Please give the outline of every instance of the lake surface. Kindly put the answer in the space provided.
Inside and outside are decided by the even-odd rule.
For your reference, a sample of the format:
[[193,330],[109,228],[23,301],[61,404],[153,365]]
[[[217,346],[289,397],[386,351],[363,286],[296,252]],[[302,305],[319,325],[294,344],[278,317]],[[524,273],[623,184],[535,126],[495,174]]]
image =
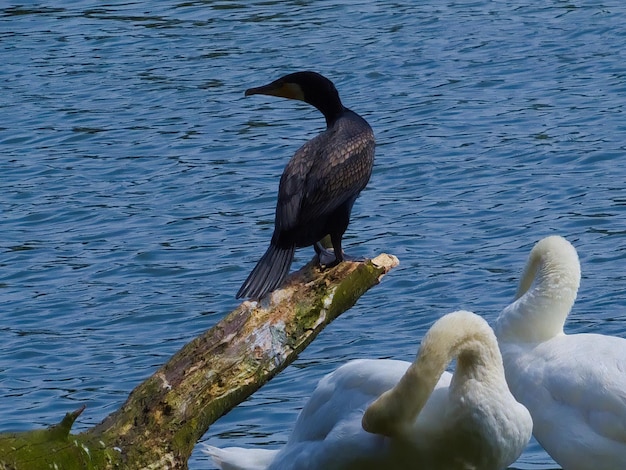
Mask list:
[[[210,327],[238,304],[233,296],[270,241],[278,179],[293,151],[325,127],[320,113],[303,103],[258,96],[244,98],[243,91],[297,70],[313,69],[333,79],[345,104],[365,117],[375,130],[378,144],[373,178],[355,205],[344,246],[349,255],[370,256],[388,251],[402,263],[321,334],[293,365],[209,429],[203,441],[220,446],[282,445],[301,407],[319,379],[345,361],[363,356],[412,360],[425,330],[441,315],[464,307],[492,321],[511,300],[528,253],[537,239],[559,233],[577,246],[584,278],[566,331],[626,335],[626,5],[619,1],[477,1],[367,2],[346,1],[36,2],[7,0],[0,9],[0,221],[0,431],[40,428],[59,421],[65,413],[87,404],[74,429],[78,432],[96,424],[122,404],[130,391],[187,342]],[[533,440],[514,467],[521,469],[559,468]],[[215,468],[197,449],[190,462],[190,469]],[[301,249],[292,268],[297,269],[312,257],[313,249]]]

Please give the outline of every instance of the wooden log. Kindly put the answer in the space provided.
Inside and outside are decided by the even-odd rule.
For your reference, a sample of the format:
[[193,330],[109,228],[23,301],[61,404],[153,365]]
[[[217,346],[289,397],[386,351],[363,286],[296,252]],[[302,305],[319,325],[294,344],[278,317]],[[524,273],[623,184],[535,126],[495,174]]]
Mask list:
[[194,446],[213,422],[245,399],[293,361],[324,327],[353,305],[362,294],[378,283],[381,277],[398,264],[397,258],[384,254],[363,262],[344,262],[331,269],[321,271],[313,261],[289,277],[284,286],[259,302],[245,301],[212,328],[186,345],[155,373],[132,391],[124,405],[98,425],[78,435],[70,434],[71,425],[83,409],[68,414],[61,424],[45,430],[0,434],[0,469],[32,470],[56,468],[63,469],[185,469]]

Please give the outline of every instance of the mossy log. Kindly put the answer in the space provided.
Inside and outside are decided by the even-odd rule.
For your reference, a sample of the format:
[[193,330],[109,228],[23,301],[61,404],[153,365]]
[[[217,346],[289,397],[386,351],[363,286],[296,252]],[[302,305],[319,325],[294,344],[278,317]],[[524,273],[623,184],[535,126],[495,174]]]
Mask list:
[[71,426],[84,408],[68,413],[61,423],[44,430],[0,434],[0,469],[32,470],[45,469],[185,469],[194,446],[213,422],[244,400],[294,360],[325,326],[350,307],[389,270],[398,264],[397,258],[385,254],[364,262],[345,262],[322,272],[313,261],[289,277],[285,285],[260,302],[245,301],[212,328],[186,345],[155,373],[132,391],[124,405],[98,425],[80,434],[70,434]]

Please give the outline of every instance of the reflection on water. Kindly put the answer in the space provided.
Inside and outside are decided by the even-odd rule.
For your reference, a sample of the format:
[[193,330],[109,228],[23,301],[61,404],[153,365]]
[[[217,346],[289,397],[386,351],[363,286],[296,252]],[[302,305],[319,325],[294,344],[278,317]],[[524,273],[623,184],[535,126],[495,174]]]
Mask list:
[[[575,244],[581,256],[584,281],[567,330],[624,335],[624,276],[621,269],[626,253],[624,166],[617,163],[624,153],[624,61],[622,49],[626,7],[601,4],[498,2],[396,4],[382,0],[374,2],[124,2],[105,5],[86,0],[63,6],[10,4],[0,9],[1,110],[0,152],[2,240],[0,244],[0,393],[6,406],[0,410],[0,431],[48,426],[69,410],[88,404],[75,429],[93,426],[120,405],[131,390],[177,350],[235,306],[234,294],[270,240],[278,176],[293,151],[325,125],[317,111],[298,102],[244,99],[243,90],[298,69],[315,69],[335,80],[345,104],[365,117],[377,133],[378,149],[373,178],[356,203],[345,249],[358,257],[390,251],[402,264],[331,326],[289,368],[208,431],[206,441],[219,446],[282,445],[306,397],[324,374],[353,357],[413,358],[423,332],[442,314],[464,307],[492,319],[512,297],[529,249],[542,236],[559,232]],[[549,457],[533,441],[515,468],[555,468]],[[212,468],[206,457],[195,452],[189,468]],[[298,251],[294,269],[313,256],[310,248]]]

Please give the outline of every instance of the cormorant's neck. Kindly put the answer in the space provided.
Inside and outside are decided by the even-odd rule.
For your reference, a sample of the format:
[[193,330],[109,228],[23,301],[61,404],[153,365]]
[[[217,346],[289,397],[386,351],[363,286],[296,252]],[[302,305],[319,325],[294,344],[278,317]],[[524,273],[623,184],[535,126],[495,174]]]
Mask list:
[[342,106],[340,106],[340,110],[334,110],[331,112],[325,112],[321,110],[324,115],[326,121],[327,127],[328,128],[332,127],[332,126],[347,109]]
[[334,93],[324,94],[319,94],[311,96],[305,96],[305,101],[317,108],[324,116],[326,121],[327,127],[331,127],[346,110],[341,101],[336,90],[333,90]]

